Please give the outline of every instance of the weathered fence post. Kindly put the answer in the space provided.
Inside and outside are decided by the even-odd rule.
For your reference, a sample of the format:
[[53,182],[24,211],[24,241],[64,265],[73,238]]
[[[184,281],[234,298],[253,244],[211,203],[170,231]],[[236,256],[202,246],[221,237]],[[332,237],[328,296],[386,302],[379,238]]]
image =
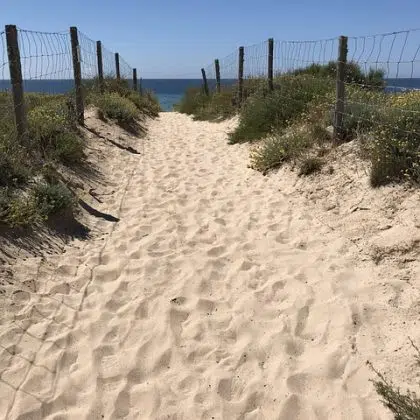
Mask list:
[[76,96],[76,107],[77,119],[80,124],[84,126],[84,104],[83,99],[82,78],[81,67],[80,54],[80,50],[78,38],[78,32],[77,27],[71,27],[70,30],[72,52],[73,66],[75,86]]
[[244,65],[244,47],[240,47],[239,50],[238,74],[238,102],[239,106],[241,106],[243,99],[243,85]]
[[273,72],[274,52],[274,40],[275,39],[271,38],[268,41],[268,86],[270,91],[274,91],[273,78]]
[[120,80],[121,76],[120,75],[120,66],[119,57],[119,53],[115,53],[115,62],[116,72],[116,76],[117,80]]
[[337,66],[336,89],[336,101],[334,119],[334,124],[333,139],[335,144],[336,144],[343,140],[344,135],[343,124],[343,120],[345,109],[345,81],[346,71],[347,55],[348,51],[347,44],[348,38],[345,36],[340,36],[339,41],[339,45]]
[[140,95],[143,95],[143,85],[142,78],[140,78],[139,85],[139,91]]
[[98,73],[98,77],[100,92],[104,94],[104,82],[103,65],[102,52],[102,48],[101,41],[97,41],[97,57]]
[[26,108],[25,110],[24,95],[22,74],[17,28],[15,25],[6,25],[5,27],[9,66],[14,108],[15,122],[19,141],[24,147],[27,143],[28,138]]
[[216,92],[219,93],[220,93],[221,89],[221,83],[220,70],[220,66],[219,61],[217,58],[215,61],[215,65],[216,83]]
[[207,79],[205,70],[203,67],[201,70],[202,74],[203,82],[204,93],[208,96],[209,96],[209,91]]
[[133,90],[137,92],[138,88],[137,73],[137,69],[135,68],[133,68]]

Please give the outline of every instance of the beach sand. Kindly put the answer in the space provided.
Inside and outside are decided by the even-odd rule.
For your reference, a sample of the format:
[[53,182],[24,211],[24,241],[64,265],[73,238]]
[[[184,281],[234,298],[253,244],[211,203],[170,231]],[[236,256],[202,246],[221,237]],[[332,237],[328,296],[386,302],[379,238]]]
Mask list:
[[370,189],[365,166],[357,160],[350,144],[336,151],[330,168],[313,178],[300,178],[287,167],[265,177],[249,168],[249,145],[227,145],[227,134],[237,122],[233,120],[220,123],[194,122],[190,117],[175,113],[163,113],[158,120],[149,123],[149,134],[136,145],[140,155],[109,147],[99,161],[111,180],[96,208],[121,220],[117,223],[97,219],[92,240],[77,240],[65,246],[65,254],[21,259],[11,268],[14,273],[9,300],[3,299],[0,332],[0,417],[11,419],[307,419],[392,419],[392,415],[384,408],[369,379],[376,379],[367,361],[402,387],[416,389],[418,379],[413,350],[407,337],[420,344],[420,275],[419,262],[420,217],[419,192],[402,186]]

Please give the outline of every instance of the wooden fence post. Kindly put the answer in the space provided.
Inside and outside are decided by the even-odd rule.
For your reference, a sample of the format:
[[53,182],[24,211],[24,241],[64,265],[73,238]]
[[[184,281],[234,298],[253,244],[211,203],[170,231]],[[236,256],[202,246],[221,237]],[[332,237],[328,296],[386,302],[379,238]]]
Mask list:
[[104,82],[103,65],[102,52],[102,48],[101,41],[97,41],[97,57],[98,73],[98,77],[100,92],[104,94]]
[[215,61],[215,65],[216,83],[216,92],[219,93],[221,92],[221,83],[220,70],[220,66],[219,61],[217,58]]
[[143,95],[143,85],[142,78],[140,78],[139,85],[139,91],[140,95]]
[[238,74],[238,101],[239,107],[241,106],[243,99],[243,85],[244,65],[244,47],[240,47],[239,49],[239,53]]
[[344,135],[343,124],[343,120],[345,109],[345,81],[346,71],[347,55],[348,51],[347,44],[348,38],[345,36],[340,36],[339,41],[339,45],[337,66],[336,89],[336,102],[334,118],[334,124],[333,139],[335,144],[337,144],[344,139]]
[[137,69],[135,68],[133,68],[133,90],[137,92],[138,88],[137,73]]
[[115,60],[116,72],[116,76],[117,80],[120,80],[121,76],[120,75],[120,66],[119,57],[119,53],[115,53]]
[[209,91],[207,79],[205,70],[203,67],[201,70],[202,74],[203,82],[204,93],[208,96],[209,96]]
[[273,72],[274,52],[274,40],[275,39],[271,38],[268,41],[268,86],[270,91],[274,91],[273,78]]
[[24,100],[23,82],[21,64],[19,47],[18,42],[18,36],[17,27],[14,25],[6,25],[5,27],[8,57],[13,99],[15,122],[19,141],[23,146],[27,146],[28,138],[28,130],[26,110]]
[[78,32],[77,27],[71,27],[70,30],[72,52],[73,66],[75,86],[76,96],[76,107],[77,119],[80,124],[84,126],[84,104],[83,99],[82,78],[81,67],[80,54],[80,50],[78,38]]

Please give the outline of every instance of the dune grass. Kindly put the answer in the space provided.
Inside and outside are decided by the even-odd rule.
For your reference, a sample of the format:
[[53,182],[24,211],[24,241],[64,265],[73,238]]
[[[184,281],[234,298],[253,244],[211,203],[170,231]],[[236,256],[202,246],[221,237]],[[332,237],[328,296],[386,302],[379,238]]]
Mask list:
[[194,116],[194,120],[211,121],[220,121],[228,118],[234,116],[237,110],[235,104],[235,93],[232,88],[228,87],[218,93],[211,93],[210,95],[206,95],[200,88],[194,88],[188,89],[181,101],[175,108],[179,112]]
[[[133,103],[138,112],[132,111],[136,118],[141,118],[145,116],[151,118],[157,118],[161,109],[157,99],[152,92],[147,91],[142,94],[131,89],[129,83],[125,80],[119,80],[109,77],[105,77],[103,85],[103,92],[101,92],[98,78],[85,83],[85,92],[86,102],[100,107],[102,105],[108,109],[109,102],[113,101],[116,106],[120,105],[121,110],[121,114],[125,114],[128,116],[127,110]],[[124,98],[126,100],[119,100],[117,105],[118,97]],[[118,114],[116,119],[118,120]],[[110,116],[109,118],[115,118]]]
[[[14,227],[32,225],[46,220],[55,214],[63,212],[72,213],[75,208],[76,201],[61,179],[45,176],[45,168],[56,168],[68,166],[76,170],[79,165],[83,164],[85,156],[85,141],[75,118],[73,95],[56,95],[29,93],[25,94],[25,102],[27,110],[28,132],[24,145],[20,143],[16,132],[11,93],[0,93],[0,224]],[[143,95],[130,89],[127,82],[106,78],[105,83],[105,92],[102,94],[96,81],[89,81],[84,87],[85,103],[96,105],[105,118],[113,120],[125,128],[132,130],[136,123],[146,117],[157,117],[160,110],[158,102],[151,92],[147,92]]]
[[[374,368],[372,364],[368,362],[368,364],[377,377],[373,382],[376,391],[381,398],[382,403],[393,413],[395,420],[416,420],[420,419],[420,399],[415,392],[408,390],[404,392],[397,386]],[[411,344],[416,353],[415,358],[415,363],[418,369],[420,366],[420,350],[416,344],[409,338]]]
[[[187,113],[200,120],[218,121],[235,114],[239,114],[239,124],[229,136],[229,143],[260,142],[251,152],[251,163],[254,168],[263,172],[276,167],[287,161],[301,161],[309,158],[308,149],[318,147],[320,139],[331,143],[331,137],[326,131],[332,128],[335,103],[336,75],[336,62],[331,62],[325,65],[314,64],[288,73],[276,76],[274,80],[274,91],[268,92],[266,80],[260,79],[244,80],[245,99],[241,107],[237,106],[237,91],[234,85],[223,91],[223,99],[216,93],[206,96],[200,88],[187,91],[178,108],[179,112]],[[383,71],[371,69],[365,72],[355,63],[349,62],[346,68],[346,100],[343,121],[345,141],[364,138],[363,156],[370,164],[370,181],[373,188],[390,183],[407,181],[420,185],[420,92],[410,92],[391,94],[384,92],[385,81]],[[318,166],[313,160],[310,166],[302,164],[302,174]],[[302,141],[302,126],[306,126],[306,140]]]
[[74,166],[83,163],[85,142],[79,131],[74,117],[69,106],[69,98],[65,95],[50,95],[29,93],[25,95],[27,111],[28,127],[27,140],[24,145],[19,143],[14,122],[13,107],[9,93],[2,93],[0,99],[0,224],[13,227],[30,225],[47,220],[51,215],[61,212],[65,206],[70,213],[74,207],[74,201],[69,199],[71,193],[62,183],[50,184],[43,178],[43,168],[48,165],[57,166]]

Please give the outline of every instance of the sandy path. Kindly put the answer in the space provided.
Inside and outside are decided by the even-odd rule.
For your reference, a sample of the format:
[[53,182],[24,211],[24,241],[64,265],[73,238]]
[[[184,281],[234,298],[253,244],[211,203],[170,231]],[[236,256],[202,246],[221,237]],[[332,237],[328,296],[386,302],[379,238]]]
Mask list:
[[[2,406],[10,418],[31,419],[100,418],[159,419],[390,419],[382,407],[368,380],[373,375],[365,365],[368,357],[374,361],[387,339],[379,333],[386,328],[386,303],[379,297],[381,310],[374,312],[372,301],[377,295],[378,274],[373,264],[357,264],[358,249],[337,230],[331,230],[313,216],[314,208],[292,193],[294,187],[276,177],[264,177],[246,167],[248,152],[246,146],[228,146],[225,136],[233,122],[218,124],[194,122],[187,116],[167,112],[151,124],[150,132],[120,207],[120,221],[105,241],[87,249],[75,260],[71,254],[62,256],[63,279],[87,286],[78,293],[68,293],[43,332],[40,324],[20,347],[30,346],[32,336],[42,336],[43,343],[18,392],[2,385],[1,394],[10,398]],[[2,378],[12,382],[24,360],[18,360]]]

